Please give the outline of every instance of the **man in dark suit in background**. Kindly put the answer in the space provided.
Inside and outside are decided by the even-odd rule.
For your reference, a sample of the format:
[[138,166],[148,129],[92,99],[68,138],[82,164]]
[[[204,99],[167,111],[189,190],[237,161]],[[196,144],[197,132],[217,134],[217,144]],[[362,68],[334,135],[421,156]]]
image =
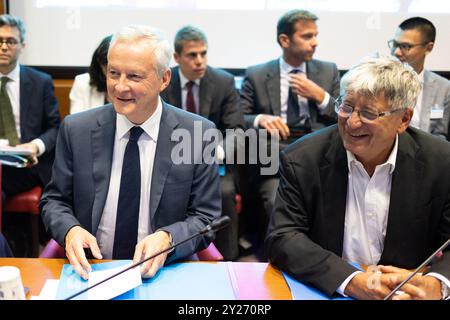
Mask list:
[[11,250],[6,239],[0,231],[0,257],[13,257],[12,251]]
[[0,96],[1,102],[0,109],[0,139],[9,139],[9,144],[28,149],[32,152],[33,163],[29,168],[21,169],[3,166],[2,189],[6,196],[12,195],[26,191],[37,185],[45,186],[50,179],[57,133],[60,122],[60,118],[57,101],[54,95],[52,78],[48,75],[17,63],[24,46],[25,28],[21,19],[10,15],[0,15],[0,67],[1,87]]
[[[331,296],[336,293],[343,294],[359,299],[382,299],[411,273],[407,270],[417,267],[450,237],[450,145],[446,141],[409,126],[421,85],[419,79],[413,69],[391,56],[366,59],[350,70],[340,82],[345,94],[337,105],[338,124],[300,139],[282,152],[280,171],[280,182],[266,241],[266,249],[271,263],[300,281],[318,288]],[[430,270],[414,278],[402,289],[405,293],[396,295],[394,299],[437,299],[450,297],[450,253],[448,247],[442,257],[434,262]],[[351,262],[377,267],[360,272]]]
[[[60,123],[60,118],[57,101],[54,95],[53,82],[49,75],[19,64],[19,58],[25,46],[25,27],[20,18],[9,15],[0,15],[0,76],[1,80],[0,91],[0,139],[7,139],[10,145],[30,150],[32,162],[25,168],[17,168],[4,165],[2,169],[2,200],[10,196],[27,191],[38,185],[45,186],[50,180],[57,134]],[[10,216],[5,216],[5,232],[10,240],[11,246],[17,256],[27,255],[27,245],[28,228],[22,228],[22,217]],[[39,241],[46,241],[47,237],[40,223]]]
[[[170,81],[171,71],[169,67],[172,52],[169,42],[157,31],[147,26],[130,26],[122,29],[112,38],[108,54],[107,86],[110,104],[66,117],[61,127],[57,142],[55,162],[51,182],[47,185],[40,204],[44,223],[55,240],[65,248],[67,257],[77,273],[87,279],[90,267],[82,248],[89,248],[96,259],[132,259],[137,262],[154,254],[197,233],[220,215],[220,190],[218,170],[216,163],[209,164],[203,155],[207,142],[191,140],[193,150],[183,150],[193,156],[182,163],[173,148],[178,145],[172,136],[177,130],[186,139],[194,139],[194,125],[199,124],[203,131],[214,128],[214,124],[203,118],[166,104],[160,98],[159,93],[166,88]],[[208,246],[212,239],[209,234],[192,239],[169,253],[162,254],[144,264],[141,273],[144,277],[151,277],[167,262],[186,257]]]
[[[212,121],[221,132],[227,142],[232,140],[235,135],[226,136],[226,129],[244,129],[244,120],[239,105],[239,95],[236,89],[233,75],[223,70],[207,66],[207,56],[208,44],[206,36],[201,30],[192,26],[187,26],[180,29],[175,36],[174,45],[174,58],[179,66],[172,68],[172,78],[168,88],[161,93],[161,97],[166,101],[187,111],[198,114]],[[230,225],[218,232],[214,243],[226,260],[235,260],[238,256],[238,221],[235,198],[237,185],[235,167],[231,165],[222,166],[221,180],[222,208],[223,215],[229,216],[231,220]],[[234,154],[226,154],[225,157],[234,157]]]
[[[339,94],[339,74],[336,64],[313,59],[314,52],[318,44],[317,39],[318,32],[316,21],[318,17],[308,11],[300,10],[292,10],[283,15],[277,23],[277,40],[282,50],[282,57],[260,65],[249,67],[246,72],[241,92],[241,105],[248,127],[267,129],[269,133],[280,137],[280,146],[284,146],[293,141],[302,135],[337,122],[333,108],[334,100]],[[251,209],[264,215],[257,218],[262,224],[258,232],[261,242],[265,234],[267,223],[272,209],[278,182],[278,176],[261,176],[258,166],[252,166],[250,175],[251,179],[250,186],[256,186],[256,199],[252,198],[244,203],[258,203],[262,202],[263,208]]]

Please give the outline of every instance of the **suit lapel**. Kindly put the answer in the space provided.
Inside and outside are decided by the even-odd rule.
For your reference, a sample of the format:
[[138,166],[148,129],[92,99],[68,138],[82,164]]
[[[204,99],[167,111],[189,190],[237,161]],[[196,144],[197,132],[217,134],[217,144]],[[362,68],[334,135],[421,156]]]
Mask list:
[[208,67],[204,76],[201,80],[200,82],[199,95],[199,105],[200,103],[199,109],[200,115],[206,118],[209,118],[209,116],[211,109],[212,99],[214,94],[215,84],[210,79],[210,71],[209,67]]
[[27,120],[28,112],[30,104],[30,100],[32,92],[32,83],[29,77],[26,69],[22,66],[20,66],[20,119],[21,137],[24,137],[24,130],[27,126]]
[[348,173],[347,156],[338,132],[336,127],[329,150],[326,155],[327,164],[320,168],[321,185],[323,186],[323,200],[324,212],[330,213],[325,218],[327,241],[326,239],[327,249],[340,256],[342,256],[345,221],[346,201],[347,197]]
[[[318,83],[320,83],[318,78],[320,77],[318,69],[316,64],[313,59],[312,61],[308,61],[306,64],[306,70],[307,78],[313,82],[317,84]],[[317,104],[313,101],[308,99],[308,105],[312,124],[317,122],[318,113],[317,115]]]
[[95,190],[95,194],[92,212],[92,229],[93,234],[96,234],[104,207],[109,187],[110,178],[115,137],[116,125],[116,114],[111,104],[110,109],[97,118],[98,127],[93,129],[91,132],[91,148],[93,163],[93,174]]
[[430,71],[426,70],[424,72],[424,81],[423,85],[422,102],[421,100],[422,105],[420,118],[423,119],[427,119],[427,121],[429,121],[430,113],[432,105],[433,107],[434,102],[433,100],[436,95],[436,92],[435,79],[431,77]]
[[168,99],[167,102],[179,108],[182,108],[182,91],[180,81],[179,73],[179,69],[180,68],[176,67],[172,69],[172,78],[170,84],[171,85],[167,88],[169,91],[167,95]]
[[174,129],[178,124],[178,121],[175,117],[172,110],[163,102],[163,110],[161,118],[159,131],[152,176],[150,200],[150,219],[152,221],[160,201],[168,174],[172,165],[171,156],[171,152],[175,142],[171,140],[171,136]]
[[273,60],[269,65],[266,76],[265,84],[268,96],[270,103],[272,114],[277,115],[281,115],[280,88],[280,75],[279,60]]
[[395,169],[392,178],[390,202],[387,226],[383,252],[380,260],[380,264],[384,261],[394,261],[396,256],[402,254],[401,249],[401,245],[407,237],[408,229],[406,226],[408,222],[415,213],[414,209],[418,200],[420,199],[420,184],[416,181],[422,181],[423,177],[423,164],[417,160],[416,154],[418,150],[418,146],[407,132],[399,135],[399,143]]

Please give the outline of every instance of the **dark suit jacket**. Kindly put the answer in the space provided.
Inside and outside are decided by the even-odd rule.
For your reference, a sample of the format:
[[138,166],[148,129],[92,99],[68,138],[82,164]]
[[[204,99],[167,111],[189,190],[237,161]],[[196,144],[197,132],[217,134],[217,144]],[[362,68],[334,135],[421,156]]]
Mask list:
[[13,254],[10,248],[6,239],[0,231],[0,257],[13,257]]
[[[301,139],[287,148],[282,154],[280,169],[281,176],[273,213],[266,239],[266,250],[271,262],[300,281],[318,288],[331,296],[342,283],[356,269],[340,258],[342,256],[348,177],[347,156],[338,132],[337,126],[331,126]],[[408,128],[406,132],[400,135],[395,169],[393,173],[389,212],[384,248],[379,264],[396,266],[411,269],[420,265],[427,257],[450,237],[450,145],[446,141],[413,128]],[[450,278],[450,254],[448,249],[443,259],[433,265],[432,270]]]
[[[64,245],[65,237],[70,228],[79,224],[95,236],[98,228],[108,192],[111,170],[116,123],[116,113],[112,105],[108,105],[68,116],[64,119],[58,138],[52,179],[45,189],[40,205],[44,224],[51,235],[59,244]],[[150,200],[150,218],[152,230],[162,229],[171,233],[175,244],[202,230],[208,223],[220,216],[221,210],[220,185],[217,164],[208,165],[203,162],[199,164],[173,164],[171,157],[172,148],[180,144],[176,141],[172,141],[171,136],[175,129],[182,129],[189,132],[193,135],[194,121],[202,121],[202,131],[215,126],[203,118],[163,103],[163,108],[152,175]],[[212,239],[207,236],[196,238],[178,247],[170,256],[169,261],[190,255],[206,247]],[[202,144],[200,148],[191,148],[192,155],[201,158],[206,143],[195,141]]]
[[[252,128],[255,117],[259,114],[281,115],[280,78],[279,58],[260,65],[249,67],[246,72],[241,91],[241,107],[248,127]],[[310,60],[306,65],[307,77],[330,94],[331,98],[329,103],[325,110],[319,113],[315,102],[309,101],[310,114],[313,128],[318,127],[327,126],[336,122],[336,116],[334,110],[334,98],[339,97],[339,73],[335,64],[328,62],[317,60]]]
[[[226,129],[244,128],[244,122],[242,112],[239,105],[239,95],[235,87],[234,79],[233,75],[223,70],[212,68],[208,66],[204,76],[200,81],[199,96],[199,110],[200,115],[212,121],[216,126],[224,134]],[[181,108],[182,102],[181,87],[179,73],[179,66],[172,68],[172,76],[170,84],[161,94],[163,100],[173,105]]]
[[50,76],[46,74],[25,66],[20,65],[20,120],[21,142],[26,143],[36,138],[41,139],[45,145],[46,149],[45,153],[39,157],[39,162],[36,167],[38,171],[41,181],[45,184],[50,180],[52,163],[53,165],[55,143],[60,123],[60,118],[57,101],[54,95],[53,82]]

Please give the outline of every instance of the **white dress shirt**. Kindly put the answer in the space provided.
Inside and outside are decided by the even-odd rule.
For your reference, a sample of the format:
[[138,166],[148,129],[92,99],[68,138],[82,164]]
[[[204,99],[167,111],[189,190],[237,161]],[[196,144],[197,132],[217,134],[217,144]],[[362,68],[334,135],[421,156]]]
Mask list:
[[[111,170],[111,175],[107,198],[96,236],[100,249],[104,259],[112,259],[114,237],[121,176],[123,160],[125,149],[129,139],[129,130],[135,125],[131,122],[123,115],[117,114],[113,156]],[[159,99],[157,108],[150,118],[145,121],[140,127],[144,130],[138,141],[141,171],[141,185],[138,230],[138,234],[137,243],[152,232],[150,221],[150,200],[151,184],[154,161],[161,117],[162,113],[162,106],[161,99]]]
[[[6,85],[6,90],[8,94],[11,103],[13,115],[14,117],[15,125],[19,140],[20,140],[21,136],[20,123],[20,66],[18,62],[16,66],[9,74],[4,74],[0,72],[0,78],[5,76],[10,79]],[[35,143],[38,147],[38,156],[42,155],[46,150],[44,142],[38,138],[31,141]]]
[[[395,169],[396,158],[398,149],[398,134],[395,140],[394,146],[386,162],[380,165],[376,166],[374,174],[370,177],[362,165],[351,152],[347,151],[348,175],[348,185],[345,218],[344,236],[342,258],[350,263],[355,262],[369,266],[373,265],[377,265],[383,252],[389,211],[391,187],[392,183],[392,175]],[[356,274],[361,271],[356,271],[346,278],[337,290],[338,293],[345,296],[344,292],[347,285]],[[436,273],[428,273],[443,282],[442,285],[450,286],[450,280],[441,275]]]
[[[180,80],[181,89],[182,97],[182,106],[183,110],[187,110],[186,102],[187,98],[188,89],[186,85],[190,80],[185,77],[181,71],[181,69],[178,69]],[[200,79],[195,79],[197,80],[193,80],[194,84],[192,87],[192,91],[194,99],[196,111],[197,114],[199,114],[199,102],[200,104],[199,97],[199,93]]]

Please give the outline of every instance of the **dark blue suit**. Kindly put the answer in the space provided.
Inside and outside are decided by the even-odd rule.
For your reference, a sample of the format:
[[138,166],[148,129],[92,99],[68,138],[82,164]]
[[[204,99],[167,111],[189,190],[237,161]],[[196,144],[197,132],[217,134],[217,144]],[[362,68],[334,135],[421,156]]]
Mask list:
[[38,138],[42,140],[46,148],[45,153],[38,158],[39,162],[36,166],[30,169],[17,169],[4,167],[3,174],[3,190],[7,195],[21,192],[33,187],[36,183],[44,185],[50,180],[51,174],[51,169],[54,157],[54,149],[58,130],[60,123],[60,118],[57,101],[54,95],[53,82],[49,75],[25,66],[20,66],[20,121],[21,143],[26,143]]
[[[65,237],[70,228],[79,224],[95,236],[101,219],[107,196],[111,172],[116,123],[116,113],[112,105],[108,105],[66,117],[61,127],[57,142],[55,162],[51,182],[47,185],[41,201],[42,217],[47,230],[59,244],[64,245]],[[163,103],[163,107],[153,168],[150,199],[150,221],[152,230],[162,229],[172,234],[173,242],[177,243],[199,231],[212,221],[220,216],[221,210],[220,185],[217,165],[197,164],[173,164],[171,160],[172,148],[179,143],[170,139],[174,129],[183,129],[194,135],[194,121],[201,121],[203,131],[215,125],[203,118]],[[207,236],[196,238],[178,247],[169,257],[168,261],[188,256],[206,247],[212,239]],[[206,146],[203,142],[200,148],[193,148],[193,156],[200,156]]]
[[0,257],[13,257],[13,255],[9,246],[6,239],[5,238],[1,232],[0,234]]

